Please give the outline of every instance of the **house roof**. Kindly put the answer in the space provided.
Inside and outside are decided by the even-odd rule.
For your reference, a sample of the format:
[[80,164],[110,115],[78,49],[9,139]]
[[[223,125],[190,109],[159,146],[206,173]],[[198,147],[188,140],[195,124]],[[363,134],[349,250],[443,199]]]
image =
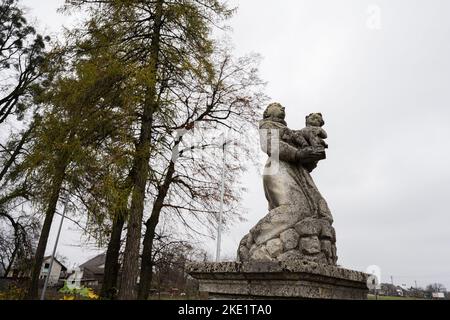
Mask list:
[[[67,269],[55,256],[54,261],[55,262],[57,262],[60,266],[61,264],[62,270],[63,271],[67,271]],[[43,260],[44,261],[49,260],[47,259],[51,259],[51,256],[45,256]]]
[[93,273],[96,274],[103,274],[104,272],[104,266],[106,258],[106,254],[102,253],[80,265],[81,270],[82,269],[87,269]]

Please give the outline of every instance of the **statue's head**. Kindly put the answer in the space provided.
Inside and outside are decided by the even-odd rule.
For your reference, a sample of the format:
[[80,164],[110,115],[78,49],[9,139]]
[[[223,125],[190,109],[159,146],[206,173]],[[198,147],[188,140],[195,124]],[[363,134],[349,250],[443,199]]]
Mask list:
[[321,113],[311,113],[310,115],[306,116],[306,124],[307,126],[322,127],[325,123],[324,121]]
[[286,115],[285,112],[285,108],[279,103],[273,103],[269,105],[264,112],[264,116],[263,114],[264,119],[272,118],[276,118],[284,120]]

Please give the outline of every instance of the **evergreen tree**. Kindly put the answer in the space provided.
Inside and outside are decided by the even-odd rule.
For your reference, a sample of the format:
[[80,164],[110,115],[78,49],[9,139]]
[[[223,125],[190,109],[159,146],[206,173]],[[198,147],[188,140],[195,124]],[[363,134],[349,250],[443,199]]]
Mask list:
[[230,15],[231,11],[217,0],[197,1],[172,1],[160,0],[154,1],[130,0],[93,1],[85,0],[70,0],[66,3],[71,6],[93,5],[91,9],[95,18],[94,20],[99,29],[112,28],[118,31],[119,36],[113,41],[123,53],[123,59],[140,64],[139,82],[142,90],[141,101],[135,105],[139,114],[138,122],[139,134],[136,145],[133,166],[137,173],[132,178],[132,191],[128,222],[127,237],[120,290],[120,299],[136,299],[136,283],[139,273],[139,255],[146,186],[150,173],[149,163],[151,158],[154,125],[171,117],[170,101],[166,101],[164,94],[170,90],[171,85],[184,76],[187,70],[192,70],[199,77],[210,77],[212,69],[209,59],[213,49],[210,36],[212,24]]
[[105,145],[105,141],[109,141],[108,147],[113,147],[115,141],[121,143],[123,136],[122,128],[129,127],[120,122],[127,118],[122,115],[123,92],[120,80],[123,76],[123,69],[106,58],[86,60],[68,60],[66,52],[56,52],[52,54],[53,63],[60,67],[51,71],[55,73],[52,82],[40,97],[42,116],[40,124],[33,132],[32,141],[25,159],[17,168],[16,177],[26,177],[31,184],[35,200],[45,212],[43,224],[34,260],[31,282],[28,292],[27,299],[37,299],[38,279],[52,222],[61,195],[65,193],[66,200],[74,197],[82,184],[102,176],[105,172],[100,168],[105,165],[104,150],[100,147]]

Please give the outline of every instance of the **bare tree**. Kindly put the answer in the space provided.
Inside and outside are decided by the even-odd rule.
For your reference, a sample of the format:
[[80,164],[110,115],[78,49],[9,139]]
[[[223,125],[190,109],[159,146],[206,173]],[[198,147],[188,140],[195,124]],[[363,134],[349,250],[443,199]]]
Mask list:
[[427,285],[425,291],[432,293],[442,292],[445,293],[446,291],[446,289],[444,285],[440,283],[435,283]]
[[158,227],[154,241],[154,248],[152,254],[152,271],[155,276],[153,278],[152,287],[160,293],[163,291],[170,291],[170,289],[175,288],[182,292],[189,292],[196,291],[193,283],[186,272],[186,267],[188,262],[202,260],[206,254],[204,250],[200,248],[198,243],[194,243],[184,240],[180,240],[183,236],[178,233],[171,223],[170,219],[163,219],[163,221]]
[[22,200],[28,196],[22,190],[18,189],[5,197],[0,198],[0,264],[4,272],[5,278],[13,268],[21,273],[26,274],[30,269],[30,262],[33,256],[35,248],[35,244],[39,228],[39,220],[23,211],[18,209],[23,202]]
[[[212,231],[211,226],[216,226],[221,203],[220,190],[222,178],[228,180],[224,197],[224,225],[240,217],[239,202],[242,189],[239,188],[239,178],[245,167],[244,162],[252,157],[247,144],[254,140],[244,141],[245,128],[253,127],[260,115],[259,110],[265,98],[261,91],[264,84],[259,78],[257,72],[257,60],[254,56],[235,60],[227,54],[227,50],[217,51],[221,53],[215,56],[214,76],[205,82],[187,73],[185,81],[179,81],[180,85],[171,87],[169,93],[176,112],[167,125],[154,130],[159,131],[162,148],[151,160],[154,171],[153,183],[154,187],[154,199],[150,216],[145,223],[146,229],[144,239],[140,277],[139,298],[146,300],[151,281],[151,260],[152,244],[160,215],[164,212],[171,213],[186,227],[196,234],[198,228],[194,226],[200,224]],[[240,136],[238,141],[226,147],[234,151],[228,153],[228,160],[226,164],[222,164],[222,148],[225,140],[221,141],[216,136],[230,131]],[[226,165],[225,176],[222,177],[222,165]]]

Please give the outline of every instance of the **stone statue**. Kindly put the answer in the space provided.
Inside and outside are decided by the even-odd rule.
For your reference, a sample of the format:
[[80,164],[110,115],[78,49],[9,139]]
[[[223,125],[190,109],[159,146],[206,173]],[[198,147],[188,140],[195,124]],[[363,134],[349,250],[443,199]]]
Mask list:
[[[262,150],[269,155],[266,168],[277,168],[276,172],[264,175],[263,180],[265,194],[269,204],[269,213],[241,240],[238,251],[238,261],[243,262],[256,261],[277,262],[285,262],[297,260],[308,261],[328,265],[336,265],[337,260],[335,231],[332,225],[333,219],[327,204],[317,188],[309,173],[317,167],[317,162],[326,158],[325,149],[329,146],[322,140],[327,138],[327,133],[322,128],[324,122],[321,113],[310,114],[306,119],[306,128],[297,131],[289,129],[285,120],[285,108],[277,103],[270,104],[264,113],[264,119],[260,122]],[[279,141],[277,146],[270,145],[273,140]]]
[[324,122],[321,113],[310,114],[306,119],[306,128],[299,130],[289,130],[285,121],[285,110],[279,103],[273,103],[267,107],[260,125],[261,149],[269,155],[265,168],[263,179],[265,193],[269,206],[269,213],[241,240],[238,251],[238,262],[201,262],[188,264],[187,271],[191,276],[199,281],[199,291],[208,293],[209,299],[351,299],[366,300],[368,292],[368,283],[373,284],[373,279],[366,273],[342,268],[336,265],[337,260],[335,231],[332,225],[333,219],[327,204],[319,192],[310,175],[320,161],[326,158],[325,151],[328,146],[325,142],[327,135],[323,128]]
[[327,132],[322,128],[325,123],[321,113],[313,113],[306,117],[306,127],[300,131],[285,130],[282,140],[289,143],[289,141],[294,144],[301,149],[305,148],[309,146],[314,147],[319,147],[328,148],[327,143],[323,139],[327,139]]

